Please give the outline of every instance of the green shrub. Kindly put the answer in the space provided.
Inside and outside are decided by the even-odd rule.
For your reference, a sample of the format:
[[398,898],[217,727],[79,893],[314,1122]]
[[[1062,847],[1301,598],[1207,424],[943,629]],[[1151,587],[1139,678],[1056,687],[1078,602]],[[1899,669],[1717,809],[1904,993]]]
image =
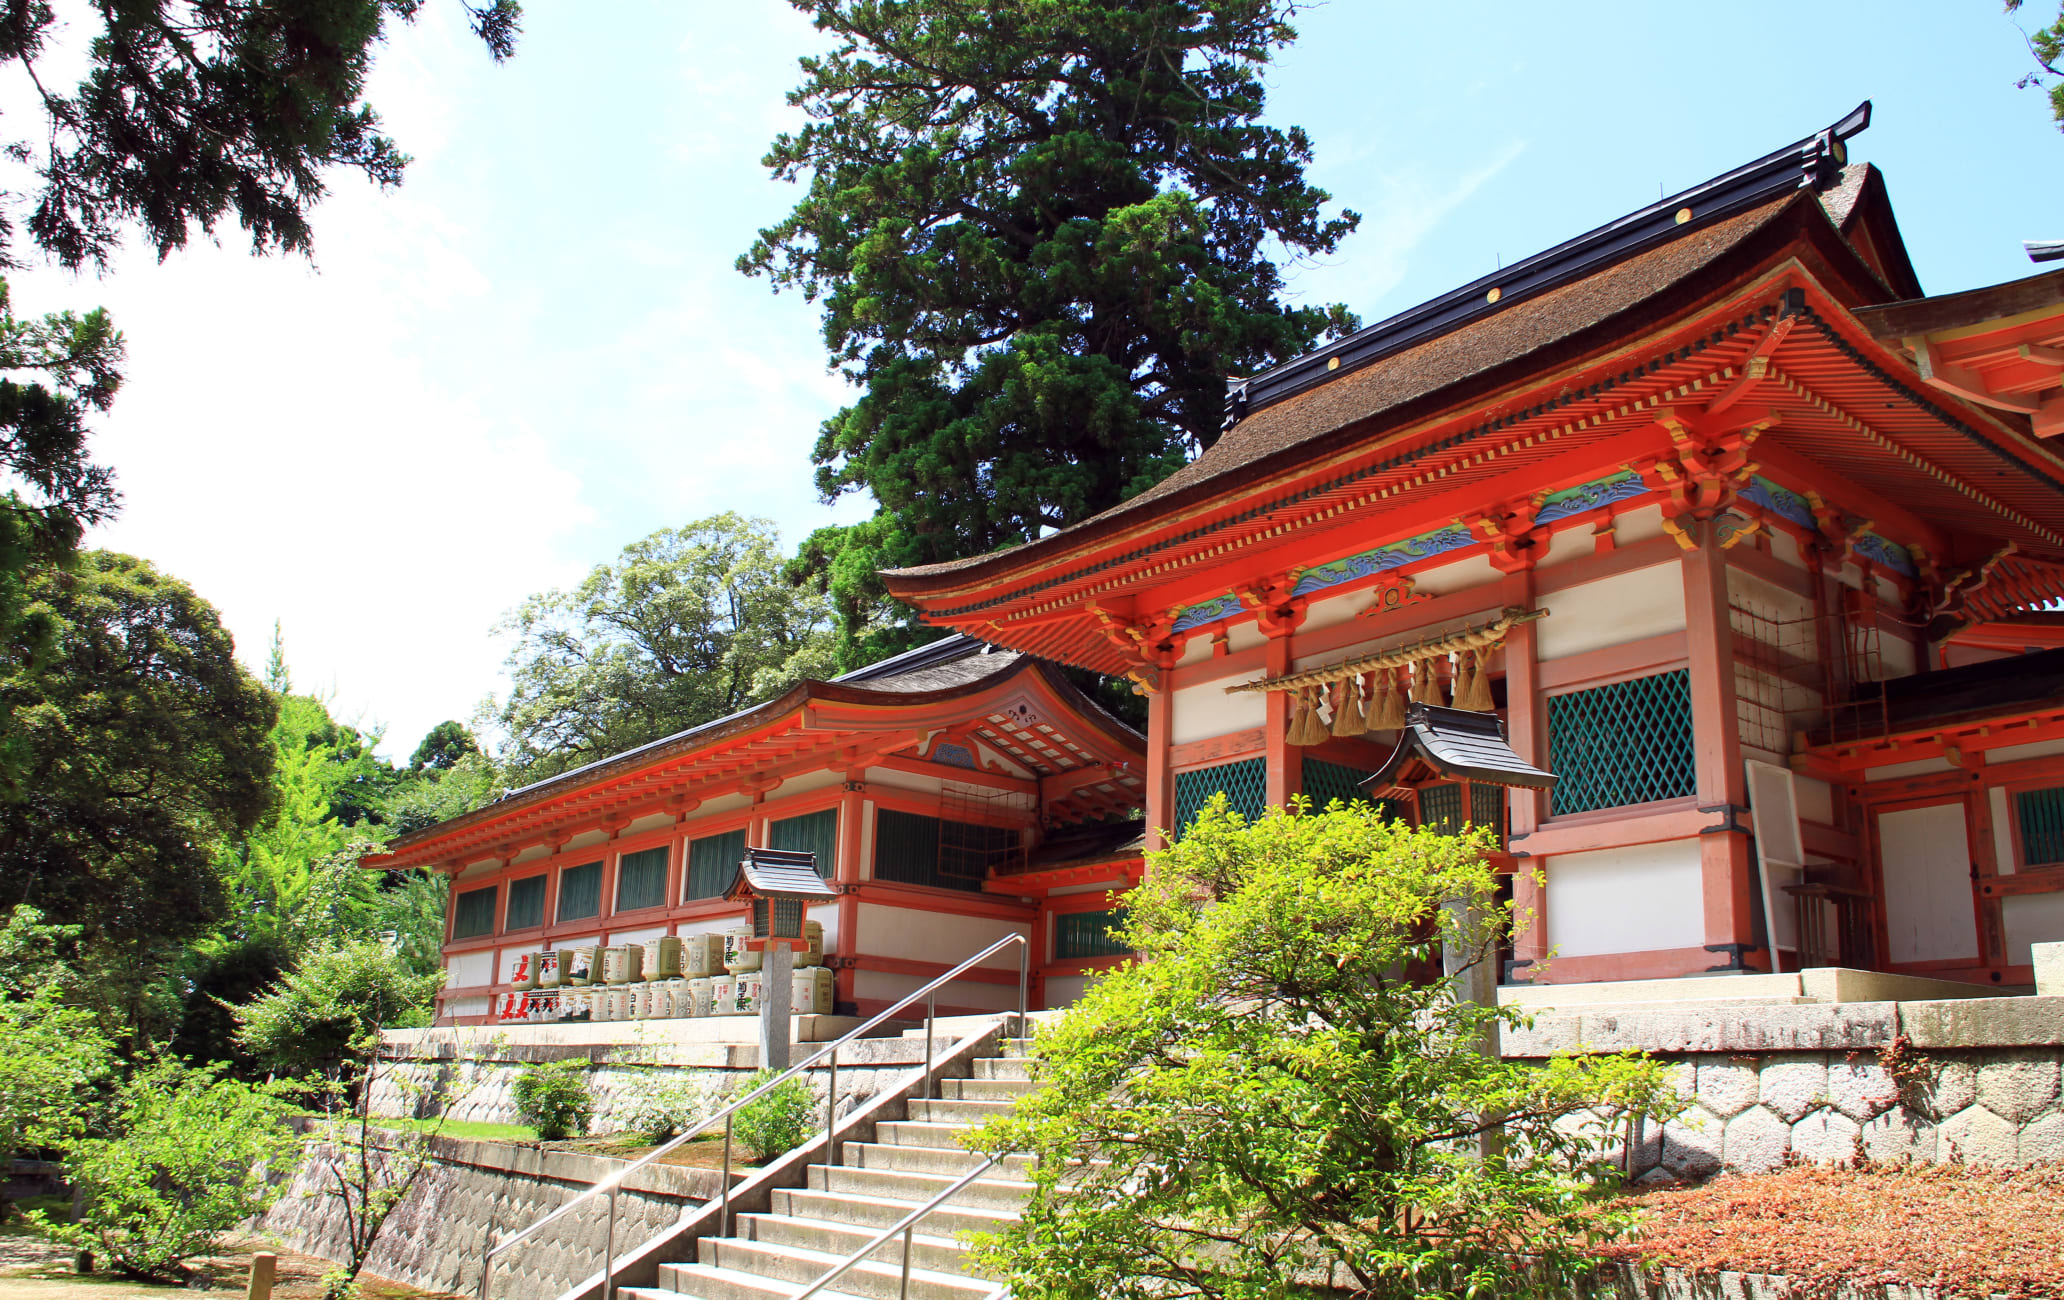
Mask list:
[[67,1180],[84,1193],[85,1212],[75,1224],[36,1214],[37,1222],[52,1235],[75,1246],[89,1248],[126,1274],[145,1278],[181,1281],[186,1260],[218,1251],[221,1236],[268,1208],[285,1184],[269,1180],[267,1170],[290,1160],[299,1143],[285,1123],[287,1107],[268,1090],[221,1077],[215,1068],[197,1069],[169,1061],[138,1072],[122,1090],[111,1137],[81,1139],[70,1144],[64,1161]]
[[[776,1157],[800,1145],[813,1134],[817,1120],[817,1109],[814,1094],[804,1077],[796,1077],[785,1082],[737,1112],[733,1121],[733,1135],[754,1159],[762,1161]],[[740,1088],[738,1095],[746,1095],[775,1076],[777,1072],[764,1070],[748,1078]]]
[[335,1079],[354,1058],[365,1056],[380,1029],[429,1025],[435,997],[445,973],[414,974],[407,961],[379,941],[363,940],[311,952],[265,993],[236,1010],[238,1044],[250,1055],[283,1076],[319,1072]]
[[659,1073],[641,1090],[626,1119],[625,1129],[641,1135],[654,1144],[662,1143],[694,1126],[712,1110],[710,1089],[691,1078],[678,1077],[681,1072],[668,1070]]
[[512,1088],[512,1098],[522,1121],[533,1128],[541,1140],[550,1141],[587,1133],[593,1112],[593,1101],[586,1081],[590,1063],[580,1058],[547,1063],[533,1063],[524,1067]]

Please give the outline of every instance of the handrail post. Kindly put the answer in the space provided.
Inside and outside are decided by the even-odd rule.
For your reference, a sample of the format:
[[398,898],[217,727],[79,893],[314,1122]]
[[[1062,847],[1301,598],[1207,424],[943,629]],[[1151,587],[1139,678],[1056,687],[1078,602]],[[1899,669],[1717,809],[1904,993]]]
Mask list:
[[720,1237],[728,1237],[730,1228],[731,1174],[733,1126],[733,1117],[727,1113],[725,1120],[723,1163],[721,1177]]
[[911,1266],[912,1240],[915,1222],[904,1228],[901,1274],[899,1290],[899,1300],[908,1300]]
[[613,1251],[617,1206],[617,1185],[611,1185],[608,1194],[608,1215],[605,1233],[605,1243],[602,1300],[612,1300],[613,1292]]
[[1017,1037],[1021,1039],[1029,1039],[1028,1012],[1029,986],[1029,968],[1030,940],[1026,939],[1020,944],[1019,999],[1018,1004]]
[[478,1286],[479,1300],[488,1300],[491,1266],[498,1244],[497,1235],[490,1226],[488,1233],[488,1250],[483,1254],[482,1270]]
[[935,995],[928,994],[926,1004],[925,1066],[921,1081],[923,1099],[930,1100],[933,1096],[934,1082],[932,1077],[934,1024],[935,1014]]
[[[837,1054],[835,1050],[830,1054],[829,1062],[826,1110],[826,1161],[827,1171],[837,1165],[837,1153],[835,1139],[836,1105],[837,1101]],[[831,1185],[827,1176],[827,1191]]]

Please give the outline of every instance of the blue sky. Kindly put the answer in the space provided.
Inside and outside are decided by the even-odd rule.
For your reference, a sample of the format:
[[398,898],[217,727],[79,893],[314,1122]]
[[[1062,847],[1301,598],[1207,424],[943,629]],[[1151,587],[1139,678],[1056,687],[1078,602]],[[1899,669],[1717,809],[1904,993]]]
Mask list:
[[[132,344],[131,380],[97,438],[128,496],[124,516],[94,540],[152,558],[217,604],[255,667],[279,618],[299,686],[331,692],[342,715],[389,728],[388,752],[405,756],[427,728],[501,689],[496,617],[532,592],[567,584],[638,536],[727,508],[773,518],[791,543],[822,522],[865,514],[863,502],[824,508],[811,489],[808,445],[845,390],[825,372],[814,310],[732,270],[732,258],[795,197],[758,166],[769,138],[794,120],[782,97],[818,36],[785,3],[531,3],[519,56],[493,68],[443,4],[384,51],[372,96],[415,163],[402,190],[382,195],[345,176],[317,216],[317,262],[249,259],[236,233],[168,260],[129,256],[98,281],[39,271],[13,277],[18,309],[106,304]],[[2064,237],[2064,145],[2038,92],[2013,86],[2029,60],[1997,3],[1435,6],[1336,0],[1301,17],[1302,38],[1272,73],[1271,117],[1308,128],[1318,153],[1312,176],[1365,221],[1338,256],[1294,270],[1293,291],[1378,318],[1817,130],[1869,97],[1877,118],[1852,151],[1884,169],[1922,283],[1937,294],[2031,274],[2019,240]]]

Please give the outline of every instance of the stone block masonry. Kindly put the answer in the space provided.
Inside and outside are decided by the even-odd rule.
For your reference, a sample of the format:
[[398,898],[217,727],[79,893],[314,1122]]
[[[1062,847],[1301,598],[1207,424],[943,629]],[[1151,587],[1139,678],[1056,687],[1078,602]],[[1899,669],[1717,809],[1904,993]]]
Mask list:
[[1622,1160],[1632,1136],[1631,1170],[1643,1181],[1698,1179],[1720,1172],[1767,1173],[1789,1160],[1827,1163],[1863,1156],[1879,1161],[1962,1162],[2012,1168],[2064,1161],[2064,996],[1943,1001],[1786,1005],[1698,1005],[1541,1011],[1530,1026],[1506,1031],[1501,1048],[1507,1057],[1538,1058],[1568,1050],[1645,1050],[1669,1062],[1687,1111],[1657,1132],[1618,1135]]

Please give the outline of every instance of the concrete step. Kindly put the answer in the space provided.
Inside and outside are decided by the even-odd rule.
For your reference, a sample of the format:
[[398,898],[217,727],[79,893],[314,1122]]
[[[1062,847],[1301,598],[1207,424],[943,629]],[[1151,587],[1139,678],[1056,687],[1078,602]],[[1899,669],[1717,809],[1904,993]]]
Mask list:
[[[955,1180],[954,1176],[888,1169],[865,1169],[812,1165],[807,1172],[809,1189],[901,1199],[911,1202],[913,1207],[946,1190]],[[984,1177],[965,1186],[946,1203],[1010,1211],[1020,1208],[1033,1192],[1031,1182],[1007,1177],[992,1179]]]
[[[906,1146],[888,1143],[869,1143],[847,1142],[841,1146],[841,1161],[843,1165],[856,1168],[887,1169],[954,1175],[964,1173],[980,1164],[986,1157],[968,1151],[928,1146]],[[1024,1177],[1032,1162],[1029,1156],[1008,1156],[998,1169],[1005,1171],[1001,1176],[1017,1179]]]
[[[654,1287],[621,1287],[615,1293],[631,1300],[788,1300],[804,1291],[805,1285],[764,1278],[751,1274],[696,1265],[661,1265],[660,1272],[662,1285]],[[834,1288],[819,1292],[812,1300],[867,1300],[851,1291]]]
[[[774,1189],[771,1194],[771,1208],[776,1215],[848,1225],[876,1232],[897,1222],[922,1202],[885,1197],[799,1189]],[[942,1205],[922,1222],[929,1233],[940,1235],[999,1231],[1017,1219],[1016,1210],[975,1206]]]
[[977,1100],[1014,1102],[1017,1098],[1039,1090],[1044,1085],[1030,1080],[1002,1079],[949,1079],[938,1080],[941,1097],[946,1100]]
[[909,1118],[920,1122],[948,1123],[978,1125],[985,1123],[995,1116],[1012,1111],[1012,1102],[997,1100],[949,1100],[913,1100],[907,1103]]
[[927,1147],[952,1150],[963,1150],[962,1137],[976,1130],[973,1124],[933,1122],[908,1120],[904,1121],[880,1121],[876,1127],[876,1136],[885,1144],[909,1147]]
[[[699,1242],[699,1264],[793,1284],[799,1291],[841,1263],[844,1255],[794,1246],[729,1238]],[[912,1267],[908,1292],[909,1300],[977,1300],[993,1292],[995,1285],[964,1274]],[[874,1300],[899,1300],[901,1293],[901,1262],[867,1261],[853,1265],[835,1284],[842,1291]],[[684,1266],[661,1266],[660,1285],[667,1286],[669,1267],[678,1273]]]
[[[826,1252],[841,1258],[859,1249],[896,1220],[877,1226],[866,1226],[792,1216],[751,1214],[736,1219],[734,1236],[744,1239]],[[952,1273],[969,1273],[965,1247],[951,1235],[938,1235],[928,1219],[919,1223],[911,1241],[913,1267]],[[901,1234],[878,1247],[871,1259],[901,1266]]]
[[1034,1078],[1032,1071],[1039,1063],[1029,1057],[998,1057],[977,1059],[973,1063],[974,1077],[979,1080],[992,1079],[1027,1080]]

